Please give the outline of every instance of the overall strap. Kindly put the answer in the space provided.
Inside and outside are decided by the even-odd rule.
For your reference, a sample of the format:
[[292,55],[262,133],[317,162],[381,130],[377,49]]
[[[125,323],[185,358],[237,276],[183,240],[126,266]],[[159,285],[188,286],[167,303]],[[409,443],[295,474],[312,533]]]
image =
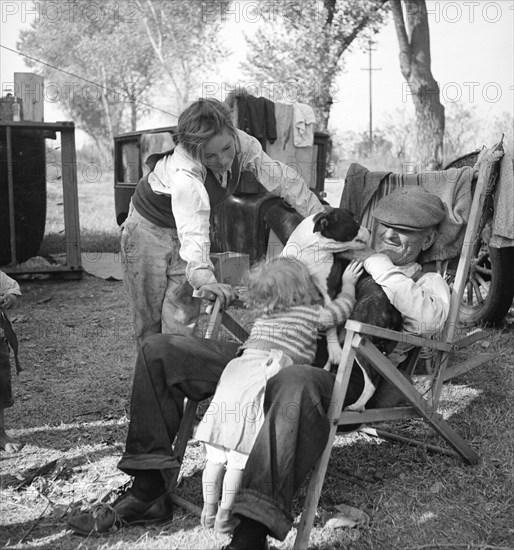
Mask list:
[[229,174],[227,187],[223,187],[214,174],[210,169],[207,169],[207,176],[204,184],[209,196],[211,208],[218,205],[232,195],[239,184],[241,175],[240,164],[237,154],[236,154]]
[[410,277],[414,282],[417,282],[424,274],[424,273],[421,267]]

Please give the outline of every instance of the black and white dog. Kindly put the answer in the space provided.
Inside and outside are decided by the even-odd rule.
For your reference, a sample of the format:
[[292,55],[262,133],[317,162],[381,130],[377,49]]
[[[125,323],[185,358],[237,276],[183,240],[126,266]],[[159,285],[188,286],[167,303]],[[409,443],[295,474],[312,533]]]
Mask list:
[[[341,290],[342,284],[342,274],[348,262],[344,266],[344,260],[336,261],[333,254],[353,249],[362,249],[368,244],[370,235],[367,229],[360,226],[355,217],[350,211],[339,208],[329,208],[323,212],[306,218],[299,224],[290,236],[282,252],[282,256],[293,257],[305,264],[316,286],[327,303],[335,298]],[[330,364],[339,363],[341,351],[337,336],[337,328],[327,330],[327,342],[329,359],[326,367],[329,371]]]
[[[296,228],[287,242],[282,255],[296,258],[306,265],[316,285],[326,302],[334,299],[340,293],[342,286],[342,275],[350,261],[339,256],[341,252],[364,248],[370,241],[369,231],[360,225],[351,211],[339,208],[329,208],[323,212],[306,218]],[[401,328],[401,316],[397,309],[391,304],[381,286],[376,283],[365,271],[356,284],[356,305],[350,318],[380,327],[396,330]],[[335,328],[327,332],[327,342],[329,361],[325,368],[330,370],[330,365],[340,361],[341,349],[338,340],[342,343],[344,332]],[[360,402],[367,401],[375,386],[371,380],[377,377],[368,366],[361,365],[365,379],[365,389],[361,398],[357,403],[348,408],[355,410],[363,409]],[[374,342],[381,351],[388,352],[385,342]]]

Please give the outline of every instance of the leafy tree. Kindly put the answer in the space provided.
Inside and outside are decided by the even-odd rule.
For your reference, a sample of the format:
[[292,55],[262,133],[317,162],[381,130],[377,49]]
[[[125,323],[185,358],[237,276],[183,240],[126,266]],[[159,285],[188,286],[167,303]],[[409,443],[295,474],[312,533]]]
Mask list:
[[510,152],[512,154],[514,143],[514,116],[512,111],[504,111],[495,115],[494,115],[487,126],[486,132],[484,136],[480,135],[479,139],[483,140],[481,144],[479,141],[478,145],[486,144],[488,146],[499,142],[500,138],[504,133],[504,142],[505,146]]
[[180,112],[191,100],[192,91],[200,89],[202,84],[221,57],[230,53],[228,49],[222,45],[218,34],[224,20],[221,15],[223,7],[228,2],[218,1],[203,2],[183,0],[164,1],[160,0],[136,0],[142,16],[142,21],[146,34],[147,42],[151,45],[159,71],[163,71],[171,83],[175,99],[174,112]]
[[408,161],[411,157],[414,146],[412,135],[412,129],[415,125],[415,120],[411,113],[406,109],[395,109],[392,113],[388,113],[385,117],[383,128],[384,133],[392,143],[392,147],[391,151],[394,157],[401,163]]
[[479,147],[476,138],[480,128],[480,122],[476,116],[475,111],[461,103],[449,103],[445,110],[444,158],[445,164],[462,155],[471,152]]
[[387,13],[386,0],[325,0],[321,1],[301,0],[293,3],[283,0],[267,4],[275,8],[267,13],[262,11],[261,23],[254,37],[246,37],[250,52],[244,68],[249,77],[267,85],[270,89],[270,99],[279,101],[286,98],[311,104],[316,112],[319,130],[327,130],[332,103],[337,92],[335,81],[343,69],[343,54],[365,30],[374,34],[383,23]]
[[[202,3],[177,0],[170,2],[143,0],[125,3],[114,0],[92,3],[87,0],[76,0],[60,3],[50,0],[41,0],[38,9],[42,16],[34,20],[30,29],[21,32],[18,48],[23,52],[45,63],[30,62],[45,78],[48,90],[45,96],[46,101],[59,101],[67,115],[94,140],[102,152],[111,151],[114,134],[136,129],[138,122],[149,112],[153,86],[160,84],[160,104],[172,98],[171,109],[175,113],[187,103],[193,87],[198,83],[218,54],[216,33],[221,23],[215,21],[208,24],[202,21]],[[174,92],[166,93],[170,81]]]
[[[150,47],[145,45],[141,25],[137,18],[119,9],[119,3],[109,0],[101,4],[92,4],[84,0],[77,0],[59,5],[49,0],[43,0],[38,7],[43,16],[34,20],[30,29],[21,32],[18,47],[21,51],[47,64],[42,65],[34,61],[27,61],[44,75],[46,83],[45,100],[59,102],[68,116],[95,141],[102,152],[110,151],[113,134],[135,127],[137,121],[136,102],[146,99],[152,79],[152,53]],[[145,113],[145,109],[138,108],[139,114]]]
[[443,142],[445,123],[445,117],[444,108],[440,101],[440,93],[439,86],[431,72],[430,44],[428,18],[425,0],[391,0],[391,6],[400,49],[400,66],[402,74],[406,80],[406,92],[410,94],[414,103],[416,118],[416,147],[417,159],[413,159],[422,164],[424,169],[433,170],[442,168],[443,154]]

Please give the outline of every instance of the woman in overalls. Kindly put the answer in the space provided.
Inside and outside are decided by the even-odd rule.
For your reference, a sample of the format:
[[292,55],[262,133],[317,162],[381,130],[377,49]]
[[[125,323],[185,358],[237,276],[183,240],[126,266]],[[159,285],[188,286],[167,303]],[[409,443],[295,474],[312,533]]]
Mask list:
[[179,117],[174,149],[165,153],[152,155],[146,160],[151,172],[140,180],[134,193],[128,217],[124,224],[121,243],[124,277],[131,301],[136,338],[139,346],[145,337],[159,332],[192,334],[200,315],[200,296],[210,299],[220,298],[222,305],[234,298],[232,286],[216,281],[210,255],[210,210],[232,195],[239,185],[242,172],[247,171],[253,174],[266,190],[281,197],[304,217],[323,211],[323,206],[301,176],[285,165],[266,155],[257,139],[234,127],[229,106],[215,99],[199,99],[183,111]]

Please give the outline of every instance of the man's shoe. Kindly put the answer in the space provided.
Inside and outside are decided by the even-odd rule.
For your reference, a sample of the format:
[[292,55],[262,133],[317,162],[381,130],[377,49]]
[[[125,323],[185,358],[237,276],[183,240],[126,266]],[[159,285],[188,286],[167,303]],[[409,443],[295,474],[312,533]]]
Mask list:
[[269,550],[269,546],[266,540],[262,544],[258,543],[242,546],[239,545],[235,546],[231,543],[228,545],[223,546],[221,550]]
[[241,522],[236,525],[232,539],[230,544],[223,547],[222,550],[268,550],[267,537],[268,531],[267,527],[260,523],[245,517],[238,516]]
[[116,499],[112,505],[100,503],[85,511],[81,510],[70,513],[67,523],[69,529],[82,536],[88,536],[94,534],[107,534],[115,532],[123,525],[152,524],[158,524],[171,521],[173,517],[173,508],[170,496],[166,493],[151,501],[147,502],[137,499],[131,491],[127,490]]
[[166,493],[149,502],[143,501],[135,497],[129,489],[123,494],[113,503],[112,507],[124,523],[130,525],[141,524],[164,523],[173,519],[173,505],[170,495]]

